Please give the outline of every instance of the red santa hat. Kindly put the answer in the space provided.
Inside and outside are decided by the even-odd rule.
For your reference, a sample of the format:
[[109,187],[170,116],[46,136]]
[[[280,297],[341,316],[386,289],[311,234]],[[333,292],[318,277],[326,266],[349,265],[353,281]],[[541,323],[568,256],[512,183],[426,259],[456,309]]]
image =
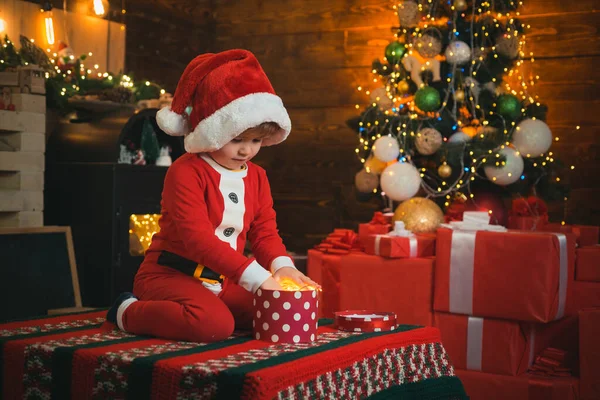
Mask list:
[[[208,152],[217,150],[248,129],[255,127],[265,122],[276,122],[281,129],[275,134],[263,140],[263,146],[278,144],[286,139],[291,130],[291,121],[280,97],[276,95],[272,86],[258,61],[251,52],[244,50],[230,50],[221,53],[200,55],[190,62],[180,79],[170,107],[165,107],[158,112],[156,118],[159,127],[168,134],[176,136],[185,136],[184,142],[186,151],[191,153]],[[193,108],[188,118],[186,111],[188,106]]]

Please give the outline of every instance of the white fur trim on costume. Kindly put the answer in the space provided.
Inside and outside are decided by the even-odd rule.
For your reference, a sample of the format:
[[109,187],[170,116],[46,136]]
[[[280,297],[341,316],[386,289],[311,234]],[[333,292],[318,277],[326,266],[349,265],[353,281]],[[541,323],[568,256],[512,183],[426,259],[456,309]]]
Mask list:
[[281,268],[285,267],[289,267],[296,268],[291,258],[287,256],[280,256],[276,258],[271,262],[270,271],[274,274]]
[[184,141],[186,151],[191,153],[208,152],[217,150],[248,129],[255,127],[265,122],[275,122],[281,127],[281,131],[263,141],[263,146],[268,146],[280,143],[286,139],[291,130],[291,121],[281,99],[276,95],[269,93],[253,93],[234,100],[199,122],[192,132],[186,136]]
[[252,293],[256,292],[260,287],[271,275],[268,271],[263,268],[255,259],[247,266],[245,270],[242,274],[239,281],[239,285]]
[[172,136],[183,136],[189,133],[189,131],[187,115],[182,115],[172,111],[168,105],[159,110],[156,115],[156,121],[161,130],[168,134]]
[[116,319],[117,325],[122,331],[126,331],[123,325],[123,315],[126,309],[133,303],[139,300],[135,298],[130,298],[125,300],[118,306]]

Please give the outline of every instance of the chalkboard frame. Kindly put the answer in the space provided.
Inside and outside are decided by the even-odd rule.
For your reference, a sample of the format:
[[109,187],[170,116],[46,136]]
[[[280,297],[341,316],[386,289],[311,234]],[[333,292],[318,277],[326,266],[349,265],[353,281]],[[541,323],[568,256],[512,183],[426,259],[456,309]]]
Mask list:
[[10,228],[0,227],[0,235],[31,234],[60,233],[64,233],[66,242],[73,290],[74,298],[75,302],[74,307],[82,307],[82,303],[79,282],[74,248],[73,243],[71,228],[70,226],[46,226],[42,227],[30,227]]

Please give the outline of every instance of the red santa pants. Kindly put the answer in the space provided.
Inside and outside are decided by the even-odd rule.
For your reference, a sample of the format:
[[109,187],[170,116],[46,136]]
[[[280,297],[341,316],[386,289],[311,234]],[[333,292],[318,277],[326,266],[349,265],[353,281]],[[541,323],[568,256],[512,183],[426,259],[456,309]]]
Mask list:
[[126,331],[134,334],[155,336],[167,339],[198,342],[211,342],[227,339],[235,329],[251,329],[253,295],[238,285],[226,279],[223,284],[223,289],[218,296],[203,286],[201,281],[176,270],[156,264],[154,257],[148,256],[135,277],[133,292],[139,301],[132,303],[123,314],[123,325]]

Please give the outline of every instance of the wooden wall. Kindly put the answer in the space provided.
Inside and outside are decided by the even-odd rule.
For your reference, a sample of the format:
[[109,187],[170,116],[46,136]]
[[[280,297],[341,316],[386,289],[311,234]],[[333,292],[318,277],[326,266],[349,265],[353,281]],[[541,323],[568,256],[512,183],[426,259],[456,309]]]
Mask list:
[[[126,66],[138,76],[160,81],[173,90],[187,62],[199,53],[245,47],[256,54],[290,112],[294,131],[285,144],[262,150],[256,160],[269,171],[281,233],[291,250],[301,251],[315,243],[336,227],[352,227],[359,221],[368,220],[377,204],[358,203],[353,192],[353,178],[360,165],[353,152],[356,142],[354,133],[345,126],[345,121],[356,114],[355,103],[366,104],[355,88],[369,83],[371,60],[382,56],[384,47],[392,37],[391,26],[397,23],[389,0],[248,0],[202,1],[132,0],[128,2]],[[531,24],[527,51],[533,51],[537,60],[528,68],[543,79],[536,92],[549,107],[549,125],[561,139],[554,147],[554,152],[568,164],[577,166],[570,178],[573,190],[568,205],[569,221],[600,224],[600,186],[597,179],[600,172],[600,120],[598,116],[600,80],[600,41],[597,28],[600,24],[600,0],[582,0],[570,3],[560,0],[525,0],[522,20]]]
[[1,33],[2,37],[6,34],[13,41],[18,44],[20,34],[33,39],[38,46],[45,50],[49,48],[54,51],[59,41],[67,43],[73,50],[76,56],[92,52],[92,57],[88,57],[86,63],[90,69],[94,64],[98,64],[100,72],[108,71],[116,73],[125,69],[125,26],[117,22],[99,18],[79,12],[73,8],[68,8],[67,13],[58,8],[58,1],[54,0],[53,4],[55,8],[52,13],[56,45],[52,46],[47,43],[44,20],[44,15],[40,11],[40,1],[0,0],[0,17],[6,21],[6,31]]

